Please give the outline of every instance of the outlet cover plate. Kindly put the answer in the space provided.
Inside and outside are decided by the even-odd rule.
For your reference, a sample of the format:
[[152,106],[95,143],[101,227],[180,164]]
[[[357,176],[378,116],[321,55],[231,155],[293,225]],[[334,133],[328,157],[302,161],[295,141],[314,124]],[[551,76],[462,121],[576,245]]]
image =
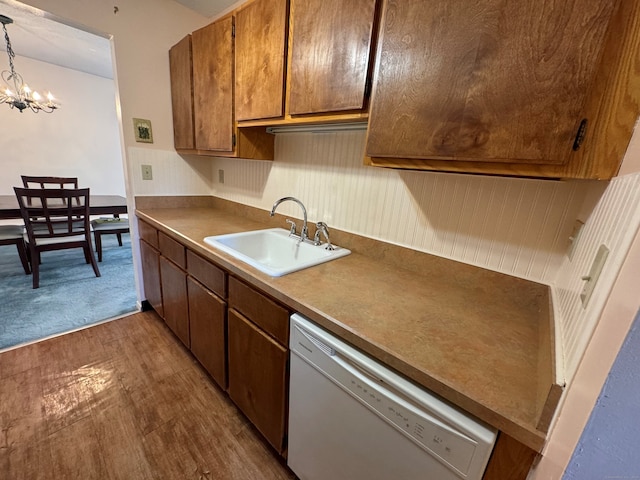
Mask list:
[[592,294],[598,279],[601,273],[609,253],[609,250],[603,243],[599,248],[596,254],[590,270],[587,276],[583,277],[585,283],[580,297],[584,308],[586,307]]
[[150,165],[141,165],[142,177],[143,180],[151,180],[153,179],[152,170],[152,166]]

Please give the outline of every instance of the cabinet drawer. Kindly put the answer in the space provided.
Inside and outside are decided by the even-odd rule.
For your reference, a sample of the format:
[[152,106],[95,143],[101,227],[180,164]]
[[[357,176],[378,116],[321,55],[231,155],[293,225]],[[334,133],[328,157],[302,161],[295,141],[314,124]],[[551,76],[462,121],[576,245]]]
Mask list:
[[222,298],[227,298],[227,285],[225,272],[207,260],[187,249],[187,272],[208,288]]
[[247,285],[232,277],[229,277],[229,306],[240,312],[279,341],[286,346],[288,345],[289,323],[289,311],[285,308]]
[[182,268],[186,270],[186,262],[185,247],[162,232],[158,233],[160,251],[163,256],[169,259]]
[[147,223],[139,219],[138,224],[138,230],[140,238],[144,240],[149,244],[157,249],[159,248],[158,234],[158,230]]

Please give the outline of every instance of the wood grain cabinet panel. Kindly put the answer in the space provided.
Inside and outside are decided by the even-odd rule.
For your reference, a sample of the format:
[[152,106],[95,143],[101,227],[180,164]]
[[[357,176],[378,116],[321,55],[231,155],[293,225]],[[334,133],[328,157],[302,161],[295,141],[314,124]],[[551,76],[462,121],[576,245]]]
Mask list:
[[186,249],[182,244],[162,232],[158,232],[159,245],[159,249],[162,255],[170,260],[181,268],[186,270]]
[[187,269],[188,273],[213,292],[223,299],[227,297],[227,276],[225,271],[191,251],[187,249]]
[[226,389],[227,385],[226,338],[226,303],[203,285],[190,277],[187,280],[187,286],[189,307],[190,349],[193,354],[221,388]]
[[288,353],[287,349],[268,336],[254,324],[232,308],[228,310],[228,360],[229,364],[228,391],[230,397],[277,451],[281,453],[284,449],[285,425],[287,402],[287,367]]
[[529,472],[538,454],[534,451],[504,433],[499,433],[497,440],[486,470],[483,476],[483,480],[526,480]]
[[369,75],[370,60],[374,35],[376,0],[351,0],[346,4],[341,0],[291,0],[291,46],[289,72],[289,113],[293,115],[360,110],[366,107],[366,86]]
[[249,318],[267,333],[272,336],[284,345],[288,345],[289,321],[290,314],[289,310],[235,278],[229,276],[229,306],[235,309]]
[[161,255],[160,262],[161,280],[163,299],[164,320],[169,327],[188,349],[190,345],[189,324],[189,315],[187,295],[187,277],[186,272],[170,261]]
[[174,136],[174,145],[176,149],[194,149],[195,145],[193,120],[194,116],[192,58],[191,35],[188,35],[169,50],[169,57],[173,122]]
[[281,117],[284,113],[284,90],[287,26],[287,0],[256,0],[246,4],[236,14],[236,98],[235,103],[237,121]]
[[147,301],[160,317],[164,318],[160,274],[160,252],[151,245],[141,238],[140,243],[141,266],[142,270],[145,297]]
[[150,245],[156,249],[159,249],[159,242],[158,235],[159,233],[157,229],[149,224],[141,220],[138,220],[138,225],[139,237],[145,241]]
[[233,140],[234,129],[233,106],[233,85],[234,53],[232,33],[234,20],[232,16],[228,16],[192,33],[193,77],[194,107],[195,143],[197,149],[227,152],[232,152],[234,147]]
[[562,2],[541,2],[537,0],[508,1],[502,0],[427,2],[420,0],[390,0],[385,2],[381,26],[366,152],[369,157],[384,157],[543,165],[562,165],[568,161],[599,64],[609,24],[618,3],[607,0],[569,0]]

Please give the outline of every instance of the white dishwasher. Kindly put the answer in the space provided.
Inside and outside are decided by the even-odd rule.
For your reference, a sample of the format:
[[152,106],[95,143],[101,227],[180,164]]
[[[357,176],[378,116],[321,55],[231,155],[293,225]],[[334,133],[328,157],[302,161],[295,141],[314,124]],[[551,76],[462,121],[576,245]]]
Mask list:
[[297,313],[291,316],[290,344],[291,354],[288,465],[301,480],[414,480],[481,479],[496,439],[496,431],[433,395],[400,377],[379,363],[344,343]]

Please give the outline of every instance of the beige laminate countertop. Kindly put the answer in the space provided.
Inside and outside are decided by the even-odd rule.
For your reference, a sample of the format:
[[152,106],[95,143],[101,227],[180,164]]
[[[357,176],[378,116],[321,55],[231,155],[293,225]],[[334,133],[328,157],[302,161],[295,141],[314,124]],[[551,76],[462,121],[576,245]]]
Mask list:
[[[495,427],[536,451],[541,451],[546,434],[538,428],[542,416],[551,416],[558,400],[549,399],[549,375],[539,373],[553,355],[547,340],[550,305],[547,286],[409,250],[405,260],[411,269],[387,263],[384,257],[402,256],[405,249],[377,242],[376,258],[358,252],[354,245],[345,245],[331,236],[335,243],[352,249],[353,253],[346,257],[281,277],[273,278],[204,243],[206,236],[273,227],[274,223],[264,211],[264,223],[247,218],[244,211],[215,208],[141,208],[139,203],[136,215],[216,264],[301,313],[341,338],[380,360],[400,373]],[[281,217],[276,226],[286,226]]]

